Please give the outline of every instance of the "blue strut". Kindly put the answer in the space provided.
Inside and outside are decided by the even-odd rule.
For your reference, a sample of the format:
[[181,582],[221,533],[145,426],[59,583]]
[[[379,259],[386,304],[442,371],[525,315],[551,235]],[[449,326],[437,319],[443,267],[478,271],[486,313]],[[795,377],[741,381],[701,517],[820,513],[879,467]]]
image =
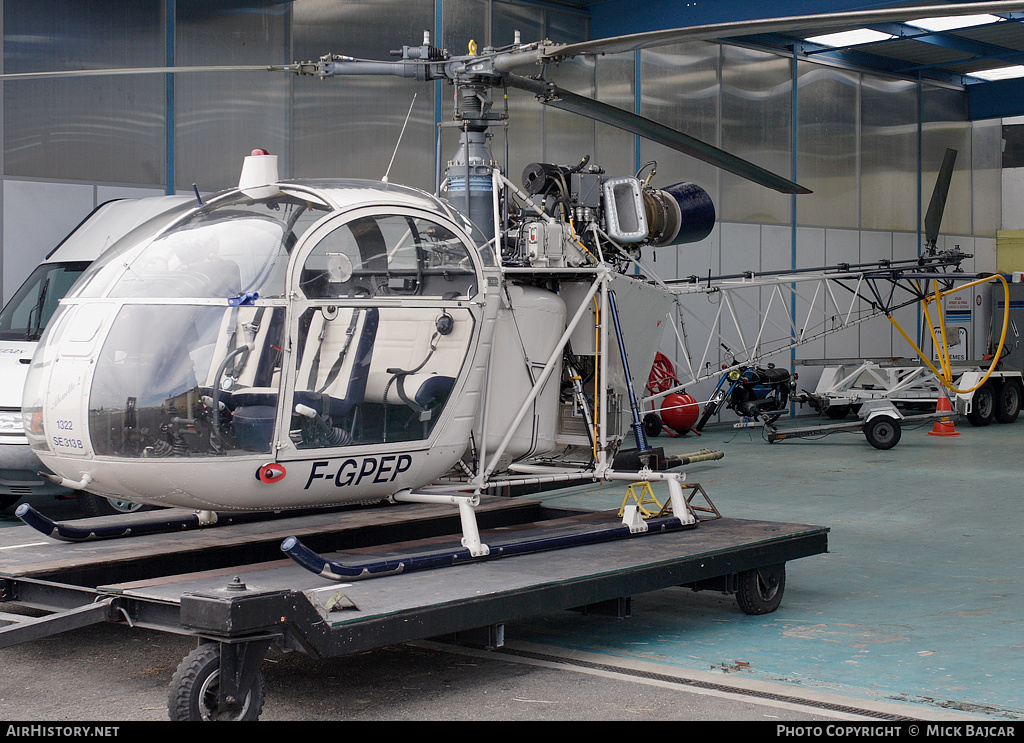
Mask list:
[[613,321],[626,379],[633,421],[632,427],[637,445],[638,452],[642,453],[648,451],[648,444],[642,421],[639,414],[639,410],[632,384],[632,377],[630,372],[628,360],[623,340],[615,300],[614,291],[609,291],[608,296]]

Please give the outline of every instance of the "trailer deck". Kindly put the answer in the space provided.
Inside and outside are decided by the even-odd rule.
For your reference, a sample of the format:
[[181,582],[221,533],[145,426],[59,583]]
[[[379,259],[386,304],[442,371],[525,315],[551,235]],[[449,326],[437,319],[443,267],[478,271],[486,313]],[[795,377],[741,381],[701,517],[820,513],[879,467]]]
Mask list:
[[[313,574],[283,556],[278,546],[286,536],[299,536],[319,550],[351,558],[369,554],[400,554],[460,538],[459,516],[449,507],[410,505],[348,509],[191,531],[85,543],[52,542],[28,527],[8,528],[0,555],[0,600],[43,611],[43,616],[0,615],[0,648],[97,622],[108,621],[198,637],[200,645],[179,667],[181,703],[170,711],[172,718],[201,720],[213,709],[234,717],[258,718],[263,692],[259,667],[270,644],[320,657],[345,655],[409,641],[451,635],[486,646],[501,646],[505,623],[562,609],[583,609],[628,616],[631,596],[677,585],[749,595],[748,576],[767,584],[769,603],[749,613],[771,612],[781,598],[787,561],[827,552],[827,527],[715,517],[686,529],[341,584]],[[555,511],[528,499],[484,498],[478,510],[482,536],[493,541],[540,528],[560,528],[617,518],[616,512]]]

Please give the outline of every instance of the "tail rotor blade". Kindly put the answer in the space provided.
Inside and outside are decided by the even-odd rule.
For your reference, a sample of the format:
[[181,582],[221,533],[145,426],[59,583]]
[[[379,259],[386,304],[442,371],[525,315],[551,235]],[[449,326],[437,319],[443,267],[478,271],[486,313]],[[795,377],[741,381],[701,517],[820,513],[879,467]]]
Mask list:
[[936,244],[947,197],[957,155],[957,150],[947,148],[933,191],[925,219],[925,231],[926,243],[932,247]]

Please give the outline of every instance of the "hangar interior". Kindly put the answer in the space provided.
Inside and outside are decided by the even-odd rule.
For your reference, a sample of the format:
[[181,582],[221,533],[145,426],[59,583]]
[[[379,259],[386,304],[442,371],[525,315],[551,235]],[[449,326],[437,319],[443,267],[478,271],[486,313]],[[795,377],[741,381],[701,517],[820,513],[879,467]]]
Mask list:
[[[967,44],[936,44],[931,50],[955,49],[952,58],[914,57],[905,49],[830,50],[788,46],[785,39],[754,37],[715,42],[698,41],[566,61],[551,73],[558,84],[672,126],[806,185],[811,195],[784,196],[621,130],[536,105],[529,93],[509,91],[510,124],[496,151],[506,150],[512,180],[532,161],[573,165],[588,155],[610,173],[633,175],[655,160],[659,182],[694,181],[710,192],[718,212],[713,233],[698,243],[644,255],[664,278],[916,258],[921,250],[924,212],[947,147],[958,151],[939,243],[972,254],[965,271],[1022,270],[1000,251],[999,233],[1024,229],[1019,201],[1024,185],[1012,148],[1021,110],[1016,82],[984,95],[970,81]],[[764,679],[835,692],[915,703],[918,715],[966,714],[1012,720],[1024,714],[1015,675],[989,678],[1014,665],[1022,647],[1005,630],[1023,596],[1016,552],[991,556],[998,571],[972,558],[952,569],[957,549],[976,550],[978,530],[991,529],[990,547],[1015,544],[1020,532],[995,515],[1016,507],[1006,498],[1011,471],[992,472],[992,458],[1015,462],[1015,443],[993,428],[879,453],[848,442],[793,447],[778,456],[756,434],[725,427],[701,442],[732,449],[744,464],[699,467],[693,477],[725,490],[719,505],[763,517],[847,526],[835,540],[840,556],[792,575],[811,584],[788,616],[755,629],[751,620],[709,620],[721,607],[707,598],[686,616],[702,626],[699,638],[681,639],[659,597],[651,600],[651,622],[625,630],[586,619],[592,639],[575,641],[568,619],[542,619],[523,628],[539,644],[560,632],[565,652],[604,653],[652,663],[760,664]],[[2,255],[2,297],[6,301],[40,260],[97,205],[114,198],[213,191],[235,185],[243,157],[258,146],[280,155],[283,177],[383,177],[433,192],[451,146],[436,126],[449,115],[449,87],[387,77],[323,81],[263,71],[6,79],[2,89]],[[483,48],[542,38],[565,42],[678,26],[878,7],[853,0],[709,3],[529,0],[162,0],[3,0],[3,74],[130,67],[282,64],[332,53],[377,60],[430,34],[431,43],[461,53],[471,39]],[[906,609],[941,625],[936,613],[946,609],[994,617],[981,659],[968,662],[958,688],[956,645],[965,636],[945,626],[929,637],[898,613],[898,597],[875,582],[892,567],[881,555],[892,546],[900,575],[891,588],[915,586]],[[780,354],[777,364],[789,367],[805,360],[905,357],[913,351],[884,318]],[[948,567],[950,581],[995,581],[998,606],[931,606]],[[962,504],[934,497],[948,487],[974,493],[982,477],[990,500],[970,535],[961,534]],[[969,323],[971,358],[988,352],[991,297],[980,296]],[[1024,53],[1024,27],[1016,25],[997,42],[972,40],[1005,63]],[[949,461],[939,447],[961,446],[962,469],[945,479],[928,480]],[[821,586],[843,569],[844,600],[833,611]],[[642,644],[671,635],[652,655],[622,649],[623,639]],[[898,492],[914,495],[896,518],[886,517]],[[909,637],[914,649],[896,660],[887,651]],[[818,369],[801,368],[801,386],[813,386]],[[865,497],[855,505],[835,497],[844,488]],[[829,476],[821,474],[821,457],[836,460]],[[901,318],[916,327],[916,308],[905,308]],[[551,497],[571,500],[587,496],[572,489]],[[942,644],[943,667],[926,666]],[[703,401],[714,385],[689,391]]]
[[[1018,227],[1002,199],[1004,178],[1016,194],[1016,179],[1003,170],[1003,115],[972,117],[963,73],[902,60],[903,75],[859,65],[825,55],[803,54],[758,44],[696,42],[568,60],[552,73],[558,84],[665,123],[801,182],[814,192],[795,198],[764,189],[716,168],[606,125],[536,105],[528,93],[510,90],[507,170],[514,180],[531,161],[572,165],[587,156],[613,174],[631,174],[653,160],[661,182],[693,181],[711,193],[718,222],[706,240],[651,259],[664,278],[916,257],[922,241],[922,214],[947,147],[958,151],[940,239],[974,256],[964,270],[996,270],[996,232]],[[96,205],[111,198],[166,193],[213,192],[236,182],[242,158],[257,146],[281,155],[283,177],[383,177],[401,138],[389,179],[433,191],[451,142],[437,143],[437,122],[449,116],[448,86],[426,91],[414,80],[353,77],[340,84],[259,71],[194,74],[7,80],[4,85],[2,287],[7,300],[41,258]],[[260,65],[318,58],[329,51],[374,60],[430,34],[434,44],[461,53],[470,39],[482,46],[511,44],[518,30],[523,40],[573,41],[651,28],[719,22],[720,9],[657,2],[641,15],[614,2],[550,3],[471,0],[240,2],[83,3],[71,14],[65,2],[4,3],[4,72],[203,65]],[[902,338],[882,319],[800,348],[796,359],[906,356],[909,350]],[[989,338],[984,320],[971,330],[974,356],[984,355]],[[793,1],[772,8],[772,15],[794,15],[823,8]],[[738,3],[732,12],[741,17],[762,12],[757,3]],[[37,204],[62,203],[58,213],[40,221]],[[863,3],[833,2],[825,10],[857,9]]]

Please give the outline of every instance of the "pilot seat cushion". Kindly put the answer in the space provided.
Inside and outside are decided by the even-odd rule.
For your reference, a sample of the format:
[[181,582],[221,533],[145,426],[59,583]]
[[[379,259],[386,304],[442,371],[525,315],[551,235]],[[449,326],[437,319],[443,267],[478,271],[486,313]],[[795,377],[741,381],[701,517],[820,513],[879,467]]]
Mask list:
[[416,404],[424,408],[429,409],[443,402],[447,397],[455,383],[455,378],[434,373],[429,374],[408,374],[403,381],[403,390]]
[[233,425],[237,444],[240,448],[251,451],[266,452],[270,451],[275,425],[276,407],[259,405],[237,407],[233,412]]

